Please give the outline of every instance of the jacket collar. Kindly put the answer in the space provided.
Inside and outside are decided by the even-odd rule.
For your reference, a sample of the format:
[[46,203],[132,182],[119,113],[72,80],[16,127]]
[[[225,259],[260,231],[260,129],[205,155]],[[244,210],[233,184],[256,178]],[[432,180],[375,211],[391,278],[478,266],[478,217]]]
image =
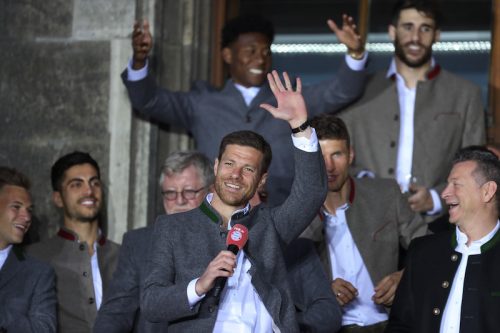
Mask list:
[[[352,206],[353,203],[355,198],[355,182],[353,178],[349,176],[348,180],[350,183],[350,190],[348,200],[349,205]],[[320,208],[318,215],[321,221],[324,222],[325,218],[324,208]]]
[[[426,76],[427,80],[432,80],[436,78],[439,74],[441,72],[441,68],[440,65],[435,62],[434,58],[431,58],[431,69],[427,72]],[[386,75],[387,78],[389,78],[394,81],[396,77],[397,71],[395,62],[394,58],[393,58],[390,65]]]
[[[65,227],[61,227],[58,232],[57,235],[62,238],[70,241],[74,241],[78,242],[79,240],[78,236],[76,233],[69,229]],[[99,237],[97,242],[100,246],[104,246],[104,243],[105,245],[107,239],[106,238],[99,230]]]
[[[500,229],[499,229],[492,238],[481,246],[481,253],[484,253],[495,247],[500,241]],[[451,245],[454,250],[456,248],[458,244],[457,239],[457,235],[455,229],[451,234]]]

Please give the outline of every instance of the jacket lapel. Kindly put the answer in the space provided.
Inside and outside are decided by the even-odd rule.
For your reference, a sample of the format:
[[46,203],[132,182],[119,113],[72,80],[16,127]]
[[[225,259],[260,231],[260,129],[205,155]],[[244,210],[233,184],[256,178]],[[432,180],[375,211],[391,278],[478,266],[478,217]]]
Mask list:
[[20,261],[24,260],[24,256],[19,248],[13,247],[10,252],[3,266],[0,271],[0,289],[8,282],[12,279],[21,268]]

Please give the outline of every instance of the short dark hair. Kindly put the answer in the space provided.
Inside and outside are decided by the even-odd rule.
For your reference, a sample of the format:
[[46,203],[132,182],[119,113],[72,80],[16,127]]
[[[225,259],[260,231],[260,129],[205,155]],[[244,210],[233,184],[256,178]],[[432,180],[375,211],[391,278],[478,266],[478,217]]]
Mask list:
[[203,153],[196,151],[177,151],[179,152],[174,152],[168,155],[162,167],[162,170],[160,178],[160,187],[164,180],[165,176],[172,174],[178,174],[183,172],[187,168],[191,166],[191,165],[195,167],[204,186],[212,185],[214,181],[214,177],[213,166],[210,160]]
[[435,23],[435,28],[439,29],[442,23],[443,17],[439,4],[437,0],[399,0],[393,8],[391,19],[391,23],[393,26],[397,26],[400,16],[401,11],[408,9],[414,9],[423,14],[427,17],[433,19]]
[[272,159],[272,153],[271,148],[269,144],[262,136],[257,133],[252,131],[239,131],[233,132],[225,136],[222,140],[220,145],[218,158],[220,162],[227,145],[236,144],[234,145],[246,146],[254,148],[263,154],[263,159],[261,165],[261,174],[266,173],[268,169]]
[[260,16],[256,15],[245,15],[243,16],[239,16],[228,21],[222,30],[221,43],[221,48],[227,47],[231,44],[236,41],[241,34],[254,32],[264,34],[268,39],[270,45],[274,39],[274,28],[272,23],[268,20]]
[[315,117],[311,120],[310,124],[315,130],[319,140],[345,140],[348,148],[350,148],[350,136],[347,127],[343,121],[339,118],[330,114],[323,113]]
[[0,190],[2,190],[4,186],[16,186],[21,187],[28,191],[29,191],[31,187],[31,183],[28,177],[16,169],[3,166],[0,166]]
[[472,161],[476,162],[477,166],[473,172],[476,182],[481,185],[488,181],[493,181],[500,187],[500,162],[497,156],[492,152],[481,146],[471,146],[469,147],[465,147],[458,151],[453,160],[453,166],[461,162]]
[[89,164],[93,166],[96,169],[98,178],[100,179],[100,170],[98,165],[96,161],[92,158],[90,154],[85,152],[75,151],[59,158],[54,164],[51,169],[51,181],[52,187],[54,191],[60,191],[65,172],[70,168],[76,165]]

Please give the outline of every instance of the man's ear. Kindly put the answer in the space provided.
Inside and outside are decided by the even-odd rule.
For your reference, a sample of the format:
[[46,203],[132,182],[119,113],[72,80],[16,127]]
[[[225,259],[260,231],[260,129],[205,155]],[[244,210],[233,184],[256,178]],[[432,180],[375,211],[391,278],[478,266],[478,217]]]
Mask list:
[[219,162],[218,158],[216,158],[214,162],[214,175],[217,175],[218,166]]
[[352,146],[351,146],[349,150],[349,165],[351,165],[353,161],[355,156],[355,152]]
[[440,31],[441,33],[440,29],[436,29],[434,37],[434,43],[439,42],[440,38]]
[[54,191],[52,194],[52,199],[54,203],[57,207],[62,208],[64,206],[63,201],[61,195],[59,191]]
[[263,188],[266,183],[268,174],[267,172],[262,175],[258,185],[258,188]]
[[396,38],[396,27],[391,24],[390,26],[389,24],[388,31],[389,37],[392,42],[394,42]]
[[228,47],[224,47],[226,48],[223,48],[221,53],[223,61],[227,64],[231,64],[232,62],[232,52],[230,48]]
[[489,181],[484,184],[483,185],[482,187],[484,202],[489,202],[493,199],[496,198],[497,190],[497,186],[496,182],[492,181]]

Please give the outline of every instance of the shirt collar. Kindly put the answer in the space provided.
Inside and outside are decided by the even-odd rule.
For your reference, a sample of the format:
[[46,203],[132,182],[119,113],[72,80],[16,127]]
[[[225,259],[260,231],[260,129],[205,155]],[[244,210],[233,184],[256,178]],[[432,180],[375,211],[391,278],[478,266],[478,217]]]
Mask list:
[[[427,74],[426,76],[428,80],[432,80],[433,79],[438,75],[440,71],[440,67],[435,61],[434,57],[432,57],[431,60],[431,68]],[[396,63],[394,58],[392,58],[389,68],[386,75],[386,78],[394,79],[396,75],[400,75],[397,71]]]
[[235,86],[241,93],[244,99],[247,106],[249,106],[253,100],[257,95],[262,87],[255,87],[257,86],[249,87],[248,88],[236,83],[233,80],[233,82]]
[[493,230],[479,240],[472,241],[469,247],[467,244],[468,238],[466,234],[460,231],[458,227],[455,228],[456,232],[457,244],[457,252],[469,252],[473,251],[481,254],[481,247],[492,239],[500,228],[500,223],[498,220]]
[[[250,210],[250,205],[248,202],[247,205],[244,207],[240,209],[235,210],[232,214],[230,220],[228,224],[228,230],[230,230],[232,226],[232,222],[233,220],[237,220],[244,216],[246,216]],[[206,197],[207,201],[210,205],[213,199],[213,193],[208,193]]]
[[[79,239],[77,234],[71,230],[67,228],[63,227],[61,227],[58,232],[57,235],[62,238],[70,241],[74,241],[79,242]],[[106,243],[106,239],[105,234],[104,236],[100,230],[97,232],[99,233],[99,237],[97,243],[101,246],[102,246]]]

